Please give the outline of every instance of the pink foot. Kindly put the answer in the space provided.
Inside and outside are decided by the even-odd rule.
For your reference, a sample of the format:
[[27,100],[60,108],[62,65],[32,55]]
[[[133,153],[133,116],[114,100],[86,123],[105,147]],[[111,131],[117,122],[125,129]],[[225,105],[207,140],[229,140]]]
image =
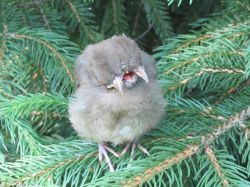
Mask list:
[[103,143],[98,143],[99,151],[99,161],[102,162],[104,156],[106,162],[108,165],[111,172],[115,171],[114,170],[114,168],[112,164],[108,155],[108,151],[109,152],[115,156],[118,157],[120,156],[112,149],[105,144]]
[[150,155],[148,151],[140,144],[132,142],[132,143],[131,142],[127,143],[127,144],[121,153],[120,156],[124,155],[128,150],[131,145],[131,152],[130,156],[132,157],[134,154],[136,146],[137,147],[144,153],[149,156]]

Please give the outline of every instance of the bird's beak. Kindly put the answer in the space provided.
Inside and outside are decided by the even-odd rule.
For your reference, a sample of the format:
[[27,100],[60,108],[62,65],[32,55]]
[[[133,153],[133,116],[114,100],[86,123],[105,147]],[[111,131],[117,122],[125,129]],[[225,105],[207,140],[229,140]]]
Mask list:
[[122,78],[124,77],[122,77],[116,76],[114,80],[113,81],[113,87],[117,90],[121,92],[122,92],[123,84]]
[[145,80],[146,84],[147,83],[149,82],[148,77],[143,66],[139,66],[134,72],[140,77]]

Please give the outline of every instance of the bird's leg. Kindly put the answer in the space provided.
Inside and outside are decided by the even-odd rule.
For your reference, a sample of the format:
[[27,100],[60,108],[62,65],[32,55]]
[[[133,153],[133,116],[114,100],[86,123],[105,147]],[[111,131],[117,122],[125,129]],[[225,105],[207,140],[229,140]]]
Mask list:
[[121,155],[121,156],[127,152],[130,146],[131,146],[131,152],[130,156],[132,157],[134,154],[136,147],[137,147],[144,153],[149,156],[150,155],[148,151],[140,144],[135,142],[131,142],[127,143],[127,144],[123,150],[120,155]]
[[105,149],[116,157],[118,158],[119,156],[119,154],[115,152],[112,148],[109,147],[105,144],[103,144],[103,145]]
[[113,150],[105,144],[103,143],[98,143],[99,151],[99,161],[101,162],[103,159],[104,156],[106,162],[108,165],[111,172],[115,171],[114,170],[114,168],[112,164],[108,155],[108,151],[109,152],[115,156],[118,157],[120,156]]
[[130,142],[128,143],[127,143],[125,147],[120,154],[121,156],[125,154],[128,150],[131,145],[131,142]]
[[149,156],[150,155],[146,148],[144,148],[141,144],[137,144],[137,147],[144,153]]

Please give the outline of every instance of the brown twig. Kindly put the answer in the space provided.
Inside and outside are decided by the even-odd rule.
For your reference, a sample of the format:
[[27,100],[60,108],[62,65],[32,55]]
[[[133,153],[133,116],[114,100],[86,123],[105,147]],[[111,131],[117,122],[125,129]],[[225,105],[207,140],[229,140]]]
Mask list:
[[243,110],[239,113],[232,117],[226,122],[224,122],[224,124],[218,128],[211,134],[209,136],[203,137],[201,138],[203,139],[202,142],[203,144],[208,145],[211,143],[221,135],[228,131],[229,130],[235,127],[241,127],[244,123],[250,116],[250,107],[246,108],[248,109]]
[[0,88],[0,93],[1,93],[5,96],[10,99],[12,98],[12,96],[4,91],[4,90]]
[[38,7],[40,12],[42,15],[42,16],[44,23],[48,30],[51,30],[51,28],[49,24],[49,20],[48,20],[46,15],[43,9],[40,4],[41,3],[39,3],[36,1],[33,3]]
[[205,34],[203,35],[198,37],[185,43],[185,44],[180,45],[179,47],[172,52],[172,54],[176,54],[177,53],[182,49],[187,47],[193,43],[197,43],[198,42],[206,39],[211,37],[213,35],[209,34]]
[[2,38],[0,45],[1,43],[0,48],[0,67],[2,67],[3,63],[2,61],[4,57],[4,51],[6,40],[6,36],[8,32],[8,28],[7,25],[3,24],[3,33],[1,35],[3,39]]
[[208,144],[205,148],[205,151],[212,163],[218,175],[221,179],[222,181],[223,187],[228,187],[229,185],[229,183],[225,177],[224,173],[223,173],[222,169],[219,164],[217,159],[212,149]]
[[138,22],[140,15],[141,11],[140,11],[142,4],[142,0],[139,4],[137,12],[135,18],[135,20],[132,31],[132,36],[134,36],[136,31],[136,28],[138,24]]
[[250,80],[246,80],[248,81],[243,81],[243,85],[242,83],[241,85],[237,87],[233,87],[229,88],[229,90],[225,93],[216,101],[215,100],[215,104],[219,104],[221,102],[228,96],[233,93],[238,92],[243,89],[245,89],[243,88],[250,85]]
[[46,79],[43,71],[42,68],[39,68],[39,74],[41,75],[42,79],[43,89],[43,93],[46,94],[48,92],[47,87],[47,83],[46,85],[47,80]]
[[134,39],[136,41],[140,40],[142,38],[152,29],[153,25],[149,25],[146,31],[144,31],[141,35]]
[[62,115],[60,113],[54,112],[49,113],[47,112],[36,111],[32,111],[31,114],[31,116],[38,116],[47,115],[51,115],[53,117],[58,118],[62,118]]
[[242,125],[239,125],[242,130],[244,131],[244,135],[247,140],[249,140],[250,132],[249,128],[246,128],[248,127],[244,124],[240,124]]
[[[67,0],[67,2],[69,6],[70,10],[72,10],[72,11],[76,18],[79,25],[81,26],[82,22],[83,23],[81,19],[81,17],[73,3],[72,4],[71,0]],[[91,41],[95,41],[95,38],[91,33],[87,32],[87,29],[86,31],[85,26],[80,27],[83,29],[85,29],[86,33],[85,31],[86,35],[87,34]]]
[[113,15],[113,22],[115,30],[115,33],[118,34],[117,21],[117,14],[116,5],[116,1],[114,0],[112,0]]
[[70,0],[67,0],[67,2],[74,15],[75,15],[78,23],[80,24],[81,22],[80,16],[77,11],[75,7]]

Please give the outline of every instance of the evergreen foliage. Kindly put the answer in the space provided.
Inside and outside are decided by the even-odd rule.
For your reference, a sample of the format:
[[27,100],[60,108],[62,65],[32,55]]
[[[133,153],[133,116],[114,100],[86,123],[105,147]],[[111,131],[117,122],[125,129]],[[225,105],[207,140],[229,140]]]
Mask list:
[[[235,186],[246,187],[250,186],[250,119],[250,0],[211,0],[207,1],[177,0],[142,0],[138,1],[110,0],[103,1],[97,0],[0,0],[0,186],[146,186],[172,186],[176,187],[187,186]],[[157,129],[148,133],[141,141],[150,152],[150,156],[146,156],[138,150],[132,160],[127,154],[119,158],[112,157],[112,162],[116,168],[115,172],[110,173],[105,163],[100,164],[97,157],[98,145],[80,139],[70,126],[67,110],[68,101],[74,90],[73,69],[73,62],[86,45],[100,41],[113,35],[124,33],[137,41],[142,48],[152,53],[157,60],[158,79],[167,102],[166,115]],[[122,145],[114,148],[121,152]]]

